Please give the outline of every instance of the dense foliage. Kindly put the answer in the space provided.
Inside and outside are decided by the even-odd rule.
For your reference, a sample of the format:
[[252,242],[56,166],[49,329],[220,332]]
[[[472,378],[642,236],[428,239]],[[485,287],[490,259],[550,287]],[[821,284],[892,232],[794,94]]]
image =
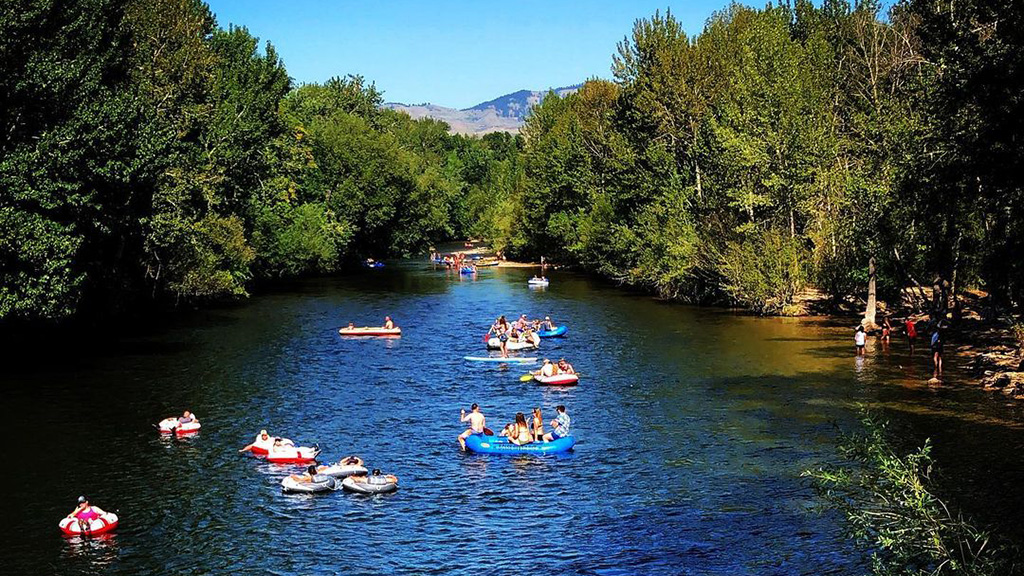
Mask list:
[[253,279],[333,271],[357,258],[401,255],[424,248],[429,243],[466,234],[472,226],[467,205],[486,212],[484,190],[509,185],[492,179],[490,164],[515,163],[516,138],[505,134],[478,140],[449,135],[445,124],[381,109],[381,93],[358,77],[336,78],[319,85],[294,86],[272,45],[263,46],[243,28],[220,29],[201,0],[17,0],[0,6],[0,226],[0,319],[62,318],[89,311],[101,316],[149,301],[195,300],[244,294]]
[[1024,37],[1020,34],[1024,4],[973,0],[907,0],[882,17],[878,3],[827,0],[818,7],[801,0],[758,10],[735,4],[712,16],[699,36],[688,36],[671,13],[640,20],[619,47],[613,63],[614,82],[591,80],[576,94],[548,97],[535,109],[525,129],[524,185],[516,190],[514,205],[522,212],[510,227],[496,221],[500,241],[514,252],[575,263],[670,296],[697,301],[731,301],[762,312],[783,312],[801,288],[812,283],[840,299],[864,290],[870,256],[878,259],[880,288],[895,299],[900,288],[938,276],[952,282],[954,292],[966,285],[983,286],[1003,304],[1024,298],[1024,170],[1024,119]]
[[847,464],[823,466],[803,473],[812,481],[825,509],[839,512],[844,516],[850,537],[873,548],[872,573],[878,576],[933,576],[961,574],[968,576],[1008,575],[1018,573],[1019,567],[1011,562],[1015,552],[993,544],[990,535],[951,511],[935,494],[931,478],[933,466],[930,443],[907,454],[900,454],[886,439],[886,426],[870,414],[864,414],[865,433],[842,436],[839,446],[839,454]]
[[545,257],[689,301],[735,303],[763,313],[786,312],[803,287],[814,284],[840,300],[862,292],[874,256],[882,295],[895,299],[903,287],[945,278],[955,293],[967,285],[985,288],[1001,303],[1021,303],[1024,287],[1024,3],[986,0],[903,0],[883,15],[879,3],[826,0],[818,7],[806,0],[756,9],[734,4],[713,15],[699,34],[690,37],[670,13],[638,21],[612,61],[613,81],[592,80],[564,98],[552,94],[533,110],[521,135],[493,134],[478,139],[449,134],[447,125],[383,109],[381,92],[358,76],[338,77],[321,84],[294,86],[272,45],[262,45],[243,28],[220,29],[202,0],[15,0],[0,7],[0,286],[0,319],[57,319],[94,311],[98,317],[147,302],[184,301],[243,295],[254,280],[334,271],[361,258],[409,255],[441,240],[471,235],[488,237],[513,257]]

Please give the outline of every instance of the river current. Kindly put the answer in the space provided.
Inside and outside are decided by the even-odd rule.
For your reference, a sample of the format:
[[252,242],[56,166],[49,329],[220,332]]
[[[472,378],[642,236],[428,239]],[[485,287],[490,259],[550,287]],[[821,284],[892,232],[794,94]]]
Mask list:
[[[886,351],[872,341],[866,358],[854,359],[851,327],[833,320],[758,318],[722,310],[667,304],[570,273],[553,272],[547,290],[527,288],[528,270],[485,269],[467,278],[415,261],[343,277],[298,282],[233,307],[197,311],[94,347],[59,341],[38,358],[9,358],[3,386],[9,437],[25,437],[28,445],[12,446],[4,478],[5,520],[0,525],[4,551],[0,572],[15,574],[507,574],[524,571],[586,575],[679,574],[855,574],[865,572],[865,555],[843,537],[838,517],[813,513],[814,497],[800,471],[834,459],[835,428],[855,429],[859,402],[891,419],[893,432],[907,448],[933,438],[946,492],[970,514],[1019,541],[1022,505],[1021,410],[1013,404],[960,385],[953,366],[946,386],[927,386],[930,366],[926,353],[912,356],[899,338]],[[319,442],[328,461],[353,453],[401,480],[397,494],[370,497],[349,494],[283,495],[279,481],[298,467],[280,467],[238,452],[262,427],[306,445]],[[535,356],[568,358],[584,376],[576,388],[552,389],[519,380],[523,367],[466,363],[462,356],[485,354],[482,337],[492,319],[499,314],[550,316],[570,327],[566,338],[545,340]],[[558,403],[567,406],[578,442],[572,453],[542,457],[463,454],[458,450],[459,410],[477,401],[493,429],[538,406],[549,422]],[[88,540],[63,538],[56,527],[80,493],[122,519],[113,536]],[[389,313],[405,331],[400,339],[342,339],[336,329],[348,323],[376,325]],[[161,438],[153,424],[188,408],[204,423],[200,434],[181,440]]]

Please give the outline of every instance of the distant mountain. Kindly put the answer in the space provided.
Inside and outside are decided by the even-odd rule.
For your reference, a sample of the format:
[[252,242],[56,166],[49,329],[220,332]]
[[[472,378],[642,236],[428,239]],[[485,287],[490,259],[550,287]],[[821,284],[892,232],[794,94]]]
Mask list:
[[[456,133],[480,135],[497,131],[516,132],[523,126],[532,106],[538,103],[547,95],[549,91],[520,90],[462,110],[440,106],[428,103],[412,105],[392,102],[383,105],[387,108],[404,111],[414,118],[430,117],[448,123],[452,132]],[[553,89],[555,93],[561,96],[577,91],[583,84]]]

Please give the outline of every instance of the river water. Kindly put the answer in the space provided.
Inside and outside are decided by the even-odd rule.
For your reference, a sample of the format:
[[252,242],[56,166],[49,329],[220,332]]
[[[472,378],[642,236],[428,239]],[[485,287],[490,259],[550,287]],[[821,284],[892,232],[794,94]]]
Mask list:
[[[843,538],[837,517],[809,512],[814,497],[799,472],[834,457],[835,426],[854,428],[857,402],[873,406],[892,421],[895,436],[908,447],[933,437],[946,492],[969,513],[1020,541],[1021,410],[980,391],[952,385],[930,388],[927,354],[910,355],[899,339],[886,352],[871,341],[867,358],[853,358],[851,328],[821,319],[764,319],[723,311],[662,303],[572,274],[555,272],[546,291],[527,288],[528,271],[490,268],[469,279],[414,261],[343,278],[303,281],[230,308],[198,311],[115,341],[55,343],[41,358],[9,358],[4,386],[8,436],[9,465],[5,475],[2,571],[14,574],[173,574],[185,572],[251,574],[505,574],[531,569],[554,574],[852,574],[864,572],[865,556]],[[352,453],[401,479],[398,493],[370,498],[338,492],[315,496],[282,495],[278,481],[296,468],[274,466],[238,452],[262,427],[305,444],[320,443],[328,460]],[[481,336],[498,313],[552,317],[571,326],[566,339],[544,341],[538,355],[569,358],[585,376],[575,389],[546,389],[519,380],[524,368],[464,363],[462,356],[484,353]],[[550,421],[558,404],[567,406],[579,442],[572,454],[544,457],[482,456],[458,452],[459,409],[478,401],[494,429],[538,405]],[[56,524],[81,493],[122,518],[115,536],[85,541],[60,537]],[[200,434],[185,440],[160,439],[152,424],[187,407],[205,424]],[[376,325],[388,313],[405,329],[401,339],[341,339],[335,330],[348,322]]]

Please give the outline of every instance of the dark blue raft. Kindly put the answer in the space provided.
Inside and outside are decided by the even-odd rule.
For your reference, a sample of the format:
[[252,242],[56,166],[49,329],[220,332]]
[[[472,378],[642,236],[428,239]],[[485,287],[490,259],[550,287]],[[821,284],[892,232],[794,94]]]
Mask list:
[[535,442],[521,446],[511,443],[506,437],[490,436],[479,434],[473,434],[466,439],[466,446],[469,451],[490,454],[513,454],[522,453],[547,454],[564,452],[572,449],[576,441],[572,435],[549,442]]
[[560,337],[566,334],[568,328],[564,325],[553,328],[555,329],[548,331],[538,331],[537,333],[539,337],[543,338]]

